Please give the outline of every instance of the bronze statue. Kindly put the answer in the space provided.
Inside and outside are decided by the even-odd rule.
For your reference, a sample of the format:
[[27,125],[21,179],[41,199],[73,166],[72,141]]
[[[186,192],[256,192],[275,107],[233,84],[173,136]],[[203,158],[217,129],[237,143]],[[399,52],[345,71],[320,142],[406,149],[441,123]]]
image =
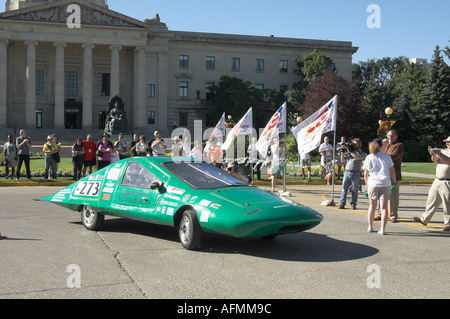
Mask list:
[[115,97],[110,100],[109,105],[109,111],[106,118],[105,125],[104,133],[111,135],[109,136],[116,135],[119,133],[127,133],[128,129],[128,123],[126,114],[124,108],[124,104],[121,98],[116,95]]

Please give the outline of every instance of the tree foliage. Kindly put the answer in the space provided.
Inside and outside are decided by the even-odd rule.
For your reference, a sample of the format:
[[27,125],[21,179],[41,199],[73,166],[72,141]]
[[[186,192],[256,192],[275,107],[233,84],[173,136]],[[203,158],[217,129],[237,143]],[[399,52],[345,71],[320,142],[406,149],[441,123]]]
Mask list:
[[234,120],[237,121],[247,112],[250,107],[252,107],[254,122],[254,127],[261,127],[261,121],[260,110],[263,99],[263,92],[253,86],[250,81],[245,81],[241,79],[224,75],[220,79],[219,83],[213,86],[210,90],[212,94],[212,103],[214,107],[212,115],[218,119],[224,112],[228,115],[232,115]]
[[336,95],[338,95],[337,128],[337,136],[356,137],[364,138],[360,135],[365,132],[361,119],[362,114],[361,109],[361,99],[358,91],[351,82],[345,79],[335,72],[329,70],[324,72],[323,76],[312,81],[306,90],[305,100],[300,109],[303,118],[307,118]]
[[449,121],[450,115],[450,67],[445,63],[438,45],[436,46],[431,66],[430,75],[425,85],[420,97],[419,114],[418,121],[421,125],[419,131],[421,135],[421,139],[430,139],[432,143],[441,144],[443,139],[450,135],[450,125]]
[[293,85],[293,90],[288,91],[287,94],[289,103],[296,108],[302,104],[305,98],[305,90],[311,83],[313,81],[322,77],[325,71],[329,70],[336,71],[334,67],[333,60],[315,48],[314,51],[308,54],[302,56],[297,59],[297,69],[293,72],[298,76],[298,80]]

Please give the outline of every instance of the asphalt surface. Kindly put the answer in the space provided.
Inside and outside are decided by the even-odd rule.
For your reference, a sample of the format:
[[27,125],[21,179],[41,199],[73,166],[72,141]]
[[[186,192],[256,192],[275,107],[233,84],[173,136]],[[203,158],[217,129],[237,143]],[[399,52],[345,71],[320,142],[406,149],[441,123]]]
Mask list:
[[[366,298],[370,299],[437,298],[449,298],[450,294],[446,280],[450,259],[447,253],[450,234],[443,232],[442,209],[438,210],[428,228],[413,222],[412,217],[419,216],[423,211],[430,185],[401,185],[400,223],[388,223],[385,236],[366,232],[368,201],[360,193],[357,210],[341,210],[336,206],[321,206],[321,202],[331,199],[331,185],[289,185],[290,198],[323,214],[324,220],[319,226],[303,233],[281,236],[269,241],[258,238],[237,239],[205,233],[200,249],[189,252],[181,247],[176,229],[118,218],[107,217],[103,229],[97,232],[88,231],[82,225],[78,214],[47,202],[36,202],[31,199],[47,196],[56,192],[63,187],[0,187],[0,232],[5,238],[0,241],[0,299],[44,298],[55,299],[110,299],[181,299],[206,298],[241,299]],[[335,186],[335,202],[339,199],[340,186]],[[375,222],[375,230],[379,229],[379,222]],[[259,186],[267,191],[269,186]]]

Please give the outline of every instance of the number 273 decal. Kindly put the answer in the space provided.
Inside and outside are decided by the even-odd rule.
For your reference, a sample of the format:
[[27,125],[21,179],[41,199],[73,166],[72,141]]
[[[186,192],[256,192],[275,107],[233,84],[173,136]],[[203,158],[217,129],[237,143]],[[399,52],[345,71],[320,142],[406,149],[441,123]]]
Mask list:
[[78,183],[77,187],[74,192],[74,195],[89,196],[97,196],[99,193],[100,182],[81,182],[79,183]]

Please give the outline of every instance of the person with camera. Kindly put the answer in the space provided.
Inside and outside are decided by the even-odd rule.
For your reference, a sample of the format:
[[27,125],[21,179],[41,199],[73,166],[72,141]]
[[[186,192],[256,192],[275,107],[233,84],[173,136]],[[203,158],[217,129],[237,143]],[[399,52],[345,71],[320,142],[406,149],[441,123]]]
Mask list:
[[361,150],[361,143],[360,139],[356,138],[350,142],[344,143],[344,147],[345,151],[341,155],[341,161],[346,161],[344,176],[342,185],[342,189],[340,199],[340,209],[344,209],[346,204],[347,196],[347,192],[351,189],[352,196],[351,203],[352,209],[356,209],[358,193],[360,187],[361,179],[361,166],[364,159],[365,155]]

